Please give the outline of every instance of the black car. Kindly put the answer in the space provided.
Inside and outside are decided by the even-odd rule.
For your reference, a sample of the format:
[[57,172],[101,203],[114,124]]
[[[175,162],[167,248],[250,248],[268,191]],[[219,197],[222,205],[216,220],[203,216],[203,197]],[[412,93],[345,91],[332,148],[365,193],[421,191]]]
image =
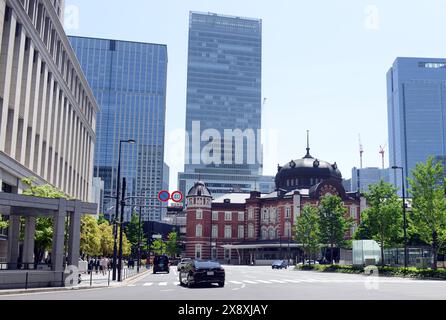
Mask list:
[[165,272],[169,273],[170,272],[169,261],[168,257],[164,255],[154,256],[154,258],[153,273],[155,274],[158,272]]
[[272,269],[286,269],[288,268],[288,264],[287,261],[283,260],[277,260],[272,263]]
[[210,261],[193,260],[186,263],[184,267],[180,270],[179,275],[179,281],[181,286],[186,285],[190,288],[196,285],[207,284],[218,284],[219,287],[224,287],[225,283],[225,271],[223,267],[218,262]]

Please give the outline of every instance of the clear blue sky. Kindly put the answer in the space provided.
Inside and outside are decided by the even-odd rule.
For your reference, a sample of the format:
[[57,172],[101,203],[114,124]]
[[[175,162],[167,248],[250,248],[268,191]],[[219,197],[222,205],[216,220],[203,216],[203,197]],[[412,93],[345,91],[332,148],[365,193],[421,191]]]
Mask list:
[[[285,0],[126,0],[67,0],[67,6],[74,5],[79,9],[79,25],[73,24],[67,29],[67,34],[95,37],[167,44],[169,57],[167,112],[167,130],[166,161],[171,167],[170,177],[171,189],[177,187],[177,172],[183,169],[183,152],[169,132],[185,128],[185,111],[187,75],[187,52],[189,11],[200,11],[258,18],[263,19],[263,96],[268,99],[264,112],[264,128],[278,131],[277,154],[265,163],[265,174],[275,175],[278,163],[283,164],[305,155],[307,129],[311,130],[312,155],[326,161],[337,162],[345,178],[351,178],[351,168],[359,165],[358,133],[361,133],[365,150],[364,165],[377,167],[382,165],[378,147],[388,140],[387,118],[386,73],[397,56],[445,58],[446,3],[442,0],[409,1],[405,0],[319,0],[307,1]],[[179,148],[176,155],[170,151],[174,148]]]

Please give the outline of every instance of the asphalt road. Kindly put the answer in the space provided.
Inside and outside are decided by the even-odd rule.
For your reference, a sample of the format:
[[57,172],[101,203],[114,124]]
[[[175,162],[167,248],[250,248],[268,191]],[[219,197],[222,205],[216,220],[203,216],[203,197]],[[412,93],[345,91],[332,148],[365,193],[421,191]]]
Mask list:
[[408,279],[390,278],[343,274],[327,274],[303,271],[285,270],[273,270],[269,267],[248,267],[226,266],[226,284],[224,288],[210,287],[188,289],[179,285],[176,268],[172,268],[170,274],[149,274],[121,287],[48,293],[39,293],[8,296],[0,296],[0,300],[163,300],[309,300],[432,300],[446,300],[446,281],[425,281]]

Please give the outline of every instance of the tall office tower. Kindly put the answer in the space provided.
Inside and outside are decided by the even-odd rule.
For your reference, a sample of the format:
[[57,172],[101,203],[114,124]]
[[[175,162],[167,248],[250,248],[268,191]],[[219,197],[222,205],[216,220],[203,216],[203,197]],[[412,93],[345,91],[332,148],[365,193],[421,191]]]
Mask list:
[[360,169],[356,167],[352,169],[352,177],[350,182],[351,184],[348,188],[348,190],[354,192],[359,190],[362,192],[369,192],[369,186],[371,185],[378,184],[381,180],[388,183],[390,182],[389,173],[389,169],[372,168],[368,168]]
[[75,199],[86,201],[90,199],[92,187],[93,167],[92,163],[95,141],[96,113],[100,110],[62,26],[63,1],[31,0],[27,1],[7,0],[0,0],[0,183],[2,192],[19,193],[25,188],[20,182],[23,177],[36,177],[39,183],[50,183]]
[[[433,156],[444,163],[446,159],[446,59],[416,58],[397,58],[387,75],[388,101],[388,107],[390,162],[390,166],[402,166],[406,177],[410,176],[417,163],[426,161],[429,156]],[[401,188],[401,171],[391,170],[390,175],[390,182]]]
[[[224,194],[233,191],[241,191],[248,192],[254,189],[261,173],[261,149],[257,152],[260,144],[258,132],[261,128],[262,21],[258,19],[245,18],[208,13],[191,12],[189,30],[188,73],[186,123],[186,158],[185,173],[179,173],[179,187],[185,193],[199,179],[203,180],[214,195]],[[224,132],[238,129],[246,134],[241,143]],[[246,130],[250,130],[250,136]]]
[[[143,209],[143,219],[157,221],[161,219],[161,209],[157,200],[158,192],[162,189],[163,177],[166,103],[167,49],[165,45],[79,37],[70,37],[71,42],[101,109],[98,118],[98,140],[94,160],[94,175],[104,180],[104,214],[109,215],[114,213],[115,200],[106,197],[116,196],[117,171],[120,140],[134,139],[136,144],[123,143],[121,153],[121,178],[125,177],[127,188],[126,197],[146,197],[144,205],[151,206]],[[125,219],[129,221],[131,209],[126,212]]]

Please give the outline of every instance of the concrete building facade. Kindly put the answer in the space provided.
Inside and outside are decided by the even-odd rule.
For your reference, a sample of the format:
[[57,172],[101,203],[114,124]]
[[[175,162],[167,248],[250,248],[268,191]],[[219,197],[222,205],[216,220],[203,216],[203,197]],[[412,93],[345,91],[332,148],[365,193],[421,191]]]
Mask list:
[[4,192],[20,193],[22,187],[19,181],[24,177],[36,177],[39,183],[48,183],[58,188],[73,198],[85,201],[89,200],[92,187],[93,168],[92,164],[95,141],[96,114],[99,110],[96,101],[63,29],[61,20],[63,13],[64,1],[22,0],[0,0],[0,183]]

